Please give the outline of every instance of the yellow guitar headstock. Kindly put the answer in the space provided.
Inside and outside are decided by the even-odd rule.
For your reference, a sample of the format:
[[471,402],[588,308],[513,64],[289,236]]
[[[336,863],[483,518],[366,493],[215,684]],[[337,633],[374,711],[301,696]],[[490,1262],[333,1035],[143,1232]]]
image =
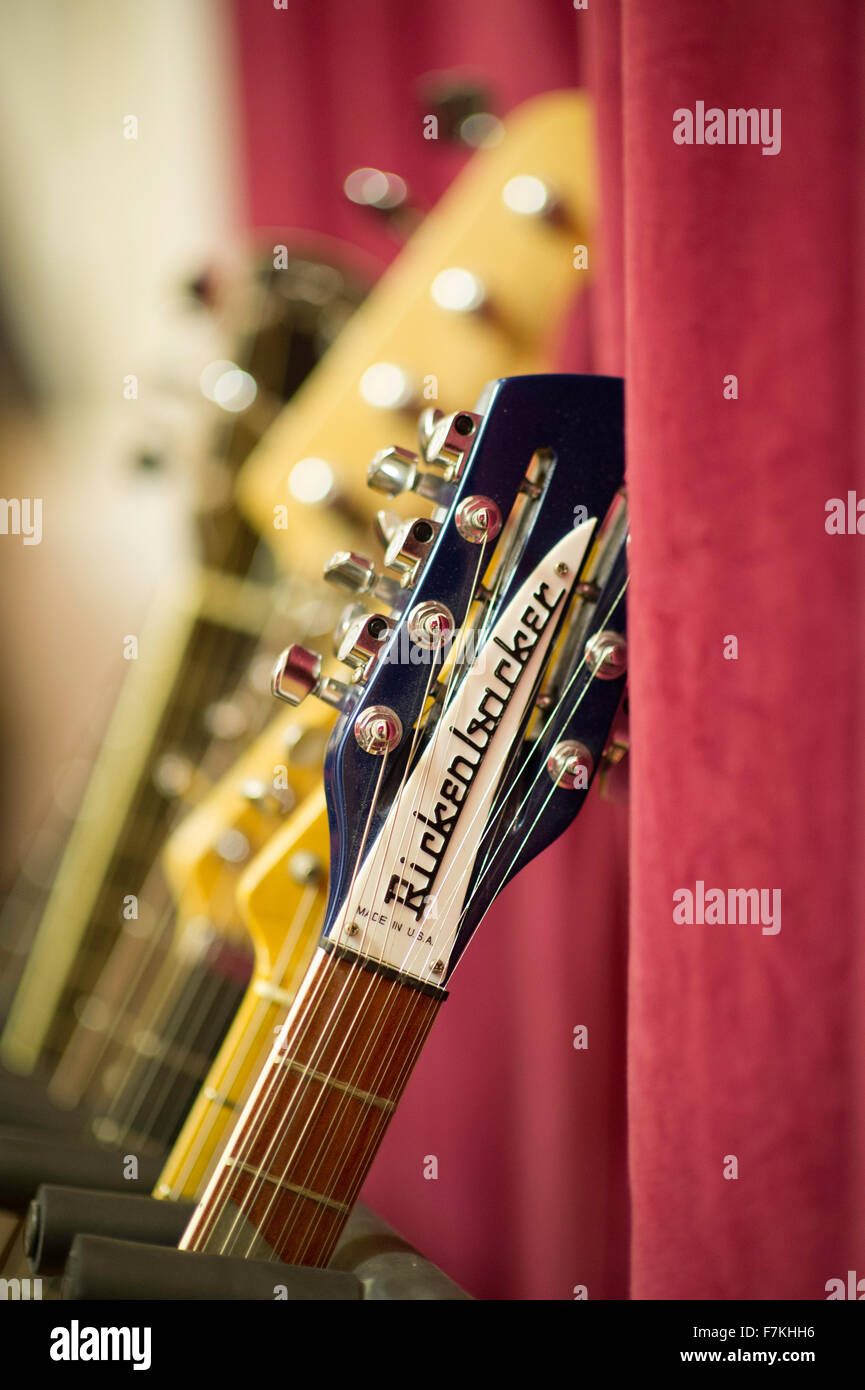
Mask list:
[[232,931],[239,926],[235,895],[239,878],[282,821],[301,805],[321,780],[321,767],[325,745],[335,714],[323,706],[311,706],[272,721],[242,757],[181,822],[167,840],[163,850],[163,866],[177,906],[177,914],[181,922],[203,915],[216,930]]
[[[357,530],[364,534],[380,502],[365,488],[366,466],[384,438],[413,449],[416,412],[427,405],[448,414],[466,406],[490,379],[546,370],[556,324],[585,287],[594,262],[593,239],[597,208],[591,104],[580,92],[560,92],[533,99],[505,122],[505,138],[497,148],[476,155],[377,285],[329,353],[252,452],[239,477],[239,503],[285,567],[319,573],[322,554],[351,546]],[[390,505],[410,516],[412,507],[399,498]]]

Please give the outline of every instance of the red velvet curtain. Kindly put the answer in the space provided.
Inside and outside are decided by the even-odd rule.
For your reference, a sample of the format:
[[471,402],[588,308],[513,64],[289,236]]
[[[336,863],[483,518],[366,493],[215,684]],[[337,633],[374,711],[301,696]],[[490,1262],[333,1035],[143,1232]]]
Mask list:
[[[563,368],[626,374],[632,524],[630,949],[628,945],[626,812],[595,801],[570,834],[508,889],[473,943],[369,1180],[365,1198],[479,1297],[570,1298],[579,1284],[594,1298],[825,1298],[825,1282],[865,1264],[861,1191],[862,799],[863,537],[826,535],[826,500],[865,490],[856,384],[861,378],[861,12],[854,0],[659,0],[653,4],[592,0],[585,12],[554,0],[288,2],[234,0],[250,225],[289,224],[345,237],[385,261],[395,252],[386,235],[343,201],[340,181],[357,164],[396,169],[430,202],[450,180],[463,156],[423,139],[412,84],[430,70],[460,67],[485,77],[504,111],[538,91],[585,82],[597,100],[603,200],[603,265],[587,334],[584,309],[563,353]],[[766,157],[758,146],[679,145],[673,141],[674,110],[716,107],[781,108],[781,152]],[[781,928],[674,922],[674,892],[712,888],[781,890]],[[588,1025],[589,1049],[572,1048],[575,1025]],[[426,1156],[438,1157],[438,1179],[424,1178]]]

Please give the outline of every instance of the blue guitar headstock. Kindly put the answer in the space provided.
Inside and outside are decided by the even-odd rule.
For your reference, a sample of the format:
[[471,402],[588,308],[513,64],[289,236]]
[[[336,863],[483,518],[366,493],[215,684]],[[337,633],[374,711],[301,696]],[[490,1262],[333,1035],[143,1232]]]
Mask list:
[[422,514],[407,522],[382,513],[388,575],[378,576],[369,560],[341,551],[325,570],[331,580],[382,602],[390,612],[370,612],[356,603],[347,618],[338,653],[354,670],[350,684],[322,677],[320,657],[292,647],[277,662],[273,690],[293,703],[312,691],[339,707],[341,714],[329,743],[324,771],[331,832],[331,878],[322,944],[384,965],[429,988],[440,990],[478,923],[501,888],[575,819],[598,768],[626,679],[626,515],[624,496],[623,382],[612,377],[551,375],[503,379],[489,385],[476,409],[444,417],[428,410],[421,418],[419,457],[400,449],[383,450],[370,465],[369,483],[385,492],[414,491]]

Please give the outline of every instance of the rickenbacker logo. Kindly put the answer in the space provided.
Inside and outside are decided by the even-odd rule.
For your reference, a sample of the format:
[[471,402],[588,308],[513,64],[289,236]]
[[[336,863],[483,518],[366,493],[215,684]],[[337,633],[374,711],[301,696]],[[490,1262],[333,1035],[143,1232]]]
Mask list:
[[413,813],[417,822],[426,827],[420,838],[418,858],[411,861],[401,874],[392,874],[384,898],[386,904],[395,903],[407,908],[419,923],[428,908],[432,889],[469,792],[522,677],[525,668],[551,622],[567,591],[563,586],[551,600],[548,583],[542,581],[532,593],[532,599],[523,611],[509,643],[496,634],[490,641],[505,653],[494,669],[494,684],[485,686],[472,716],[460,727],[449,725],[449,730],[466,751],[457,752],[447,767],[438,789],[435,803],[429,816],[419,809]]

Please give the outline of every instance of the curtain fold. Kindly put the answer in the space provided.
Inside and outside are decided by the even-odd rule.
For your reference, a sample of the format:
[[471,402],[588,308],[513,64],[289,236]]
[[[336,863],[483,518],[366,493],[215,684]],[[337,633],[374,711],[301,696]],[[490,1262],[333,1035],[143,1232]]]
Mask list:
[[[631,671],[632,737],[632,865],[629,1069],[634,1298],[824,1298],[825,1281],[861,1264],[861,1131],[862,781],[854,774],[861,741],[863,632],[861,598],[865,537],[826,535],[826,500],[863,487],[861,438],[857,431],[857,364],[862,326],[855,293],[862,247],[857,204],[861,159],[859,7],[845,3],[714,3],[672,0],[661,6],[624,5],[622,27],[627,410],[632,538]],[[782,144],[774,156],[753,145],[679,145],[673,141],[674,111],[707,107],[780,109]],[[672,895],[700,884],[724,892],[757,888],[780,894],[779,925],[675,923]]]

